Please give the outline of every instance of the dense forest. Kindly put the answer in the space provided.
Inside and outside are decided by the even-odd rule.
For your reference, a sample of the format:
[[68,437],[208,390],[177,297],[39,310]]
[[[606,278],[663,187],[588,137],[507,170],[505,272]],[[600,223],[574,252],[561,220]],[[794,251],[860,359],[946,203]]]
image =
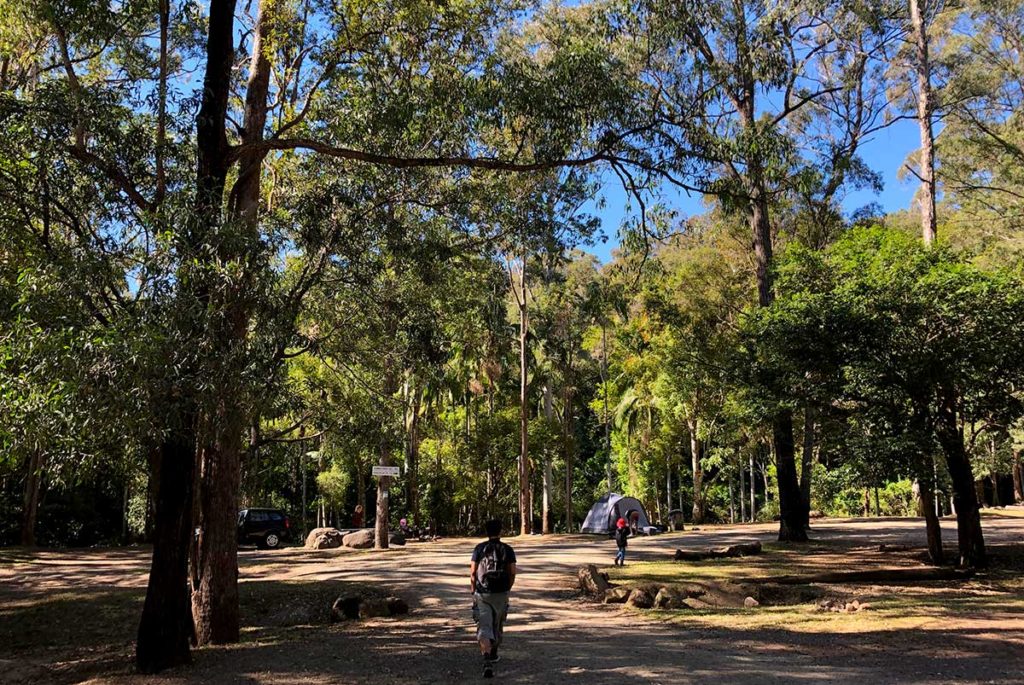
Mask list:
[[[105,3],[0,1],[0,544],[64,546],[152,542],[155,556],[136,654],[144,672],[187,661],[193,617],[199,644],[238,639],[235,521],[240,506],[280,506],[301,533],[319,525],[349,525],[356,504],[364,505],[381,546],[400,517],[441,535],[476,534],[494,516],[518,533],[576,531],[595,498],[611,490],[640,498],[656,522],[678,508],[690,523],[779,520],[780,541],[806,540],[813,514],[923,516],[933,561],[944,561],[937,516],[956,514],[958,564],[986,564],[979,507],[1024,500],[1024,261],[1024,4],[1012,0],[815,2],[604,0],[563,5],[506,0],[295,0]],[[849,206],[852,191],[881,190],[881,171],[862,149],[889,126],[916,120],[921,137],[900,171],[921,188],[905,212]],[[609,198],[625,196],[627,217],[614,236],[603,235],[599,216]],[[704,213],[686,216],[673,204],[680,192],[704,198]],[[587,250],[610,237],[619,247],[604,265]],[[372,478],[373,465],[400,465],[398,478]]]

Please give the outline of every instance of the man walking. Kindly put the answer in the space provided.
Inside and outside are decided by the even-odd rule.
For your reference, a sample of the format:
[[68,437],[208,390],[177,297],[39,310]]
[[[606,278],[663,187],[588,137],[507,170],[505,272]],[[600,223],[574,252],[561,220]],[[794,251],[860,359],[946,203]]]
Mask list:
[[512,548],[500,540],[502,525],[500,520],[489,520],[484,527],[489,539],[477,545],[473,551],[470,568],[470,580],[474,598],[474,619],[477,623],[477,637],[484,662],[483,677],[488,678],[493,677],[493,664],[499,660],[498,649],[502,641],[504,621],[507,617],[509,592],[514,584],[516,576],[516,555]]

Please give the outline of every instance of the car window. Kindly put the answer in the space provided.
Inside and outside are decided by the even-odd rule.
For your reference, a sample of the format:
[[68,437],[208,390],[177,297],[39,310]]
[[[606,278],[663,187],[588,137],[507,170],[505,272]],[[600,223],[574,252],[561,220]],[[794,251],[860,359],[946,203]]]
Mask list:
[[261,511],[249,511],[249,521],[258,523],[267,521],[268,518],[266,513]]
[[281,513],[277,512],[270,512],[269,515],[270,520],[275,522],[279,522],[283,521],[284,517]]

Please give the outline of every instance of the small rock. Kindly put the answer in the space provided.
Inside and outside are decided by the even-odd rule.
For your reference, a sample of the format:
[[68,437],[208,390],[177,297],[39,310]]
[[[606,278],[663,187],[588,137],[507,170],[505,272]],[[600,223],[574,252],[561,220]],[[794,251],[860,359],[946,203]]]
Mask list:
[[641,588],[637,588],[632,591],[629,596],[626,603],[631,606],[644,609],[651,608],[654,604],[654,599],[648,591]]
[[857,606],[852,602],[847,602],[844,607],[844,611],[848,613],[857,611]]
[[871,608],[871,604],[869,603],[861,603],[858,608],[858,611],[862,611],[867,610]]
[[620,604],[626,602],[630,594],[630,589],[623,587],[614,587],[605,592],[603,601],[607,604]]
[[749,596],[744,599],[744,607],[751,608],[759,606],[761,604],[757,600]]

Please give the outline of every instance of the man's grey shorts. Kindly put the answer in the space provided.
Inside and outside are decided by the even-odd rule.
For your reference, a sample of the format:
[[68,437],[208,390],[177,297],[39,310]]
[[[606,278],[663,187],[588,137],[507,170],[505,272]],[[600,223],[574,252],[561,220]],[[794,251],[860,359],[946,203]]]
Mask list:
[[509,593],[494,593],[488,594],[474,593],[476,607],[475,618],[478,625],[477,640],[490,640],[499,646],[502,641],[503,628],[508,612]]

